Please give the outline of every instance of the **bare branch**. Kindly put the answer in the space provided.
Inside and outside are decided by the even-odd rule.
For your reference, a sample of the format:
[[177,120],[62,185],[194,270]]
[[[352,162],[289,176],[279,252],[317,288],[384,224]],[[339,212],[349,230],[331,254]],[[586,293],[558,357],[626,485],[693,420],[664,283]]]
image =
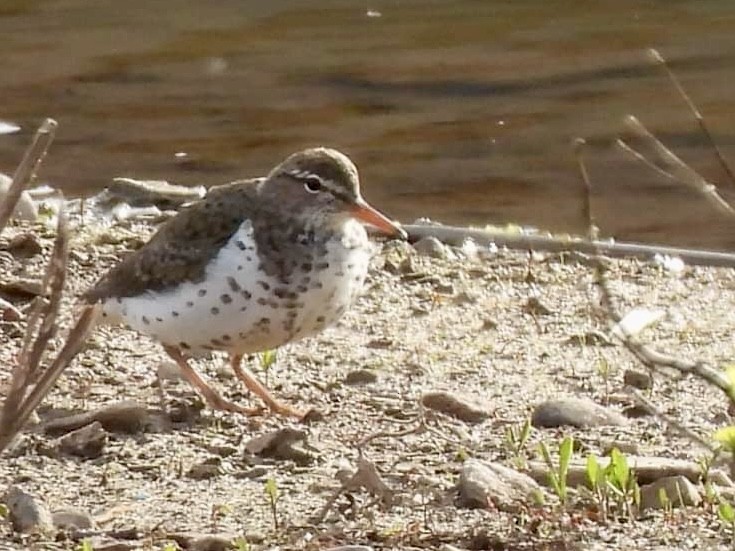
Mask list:
[[65,281],[68,256],[68,245],[69,239],[66,212],[62,209],[58,214],[57,234],[53,252],[44,277],[44,294],[48,296],[48,300],[41,309],[42,322],[37,336],[28,356],[26,365],[29,372],[29,379],[34,380],[43,353],[47,346],[48,342],[54,335],[56,331],[56,320],[59,310]]
[[100,305],[85,307],[77,322],[68,335],[63,347],[49,367],[45,370],[36,383],[33,389],[23,401],[17,411],[10,412],[3,408],[2,423],[0,423],[0,452],[5,449],[15,436],[23,427],[32,413],[41,401],[48,393],[66,367],[80,351],[95,324],[100,312]]
[[678,78],[671,69],[663,56],[655,49],[650,49],[648,53],[651,60],[663,67],[673,85],[688,107],[698,124],[702,132],[706,137],[716,156],[720,165],[726,174],[731,185],[735,186],[735,175],[723,155],[707,126],[704,117],[691,99]]
[[[636,117],[630,115],[625,118],[625,124],[632,133],[651,147],[658,157],[663,166],[658,168],[677,181],[688,186],[704,196],[717,210],[731,217],[735,217],[735,210],[718,193],[716,187],[690,167],[669,149],[652,134],[645,127]],[[635,158],[639,159],[643,155],[637,154]],[[625,150],[634,149],[629,146]]]
[[676,177],[649,160],[641,153],[621,139],[617,139],[615,143],[622,150],[644,165],[648,168],[672,181],[676,182],[677,181]]
[[637,390],[626,386],[627,393],[632,396],[637,403],[651,414],[687,438],[711,452],[714,452],[718,449],[708,441],[701,437],[693,431],[662,411],[652,402],[646,398]]
[[[630,352],[644,365],[650,369],[670,368],[685,375],[693,375],[701,379],[724,392],[730,401],[734,401],[733,390],[732,386],[723,372],[700,361],[687,360],[657,351],[651,347],[640,342],[633,336],[628,333],[623,325],[619,325],[623,333],[623,343]],[[599,249],[593,257],[597,278],[597,282],[600,289],[602,302],[609,316],[614,322],[619,323],[622,318],[611,290],[606,276],[607,268],[601,260]],[[581,174],[587,193],[591,188],[591,183],[588,177],[584,162],[583,149],[579,144],[575,151]],[[592,233],[592,221],[590,217],[588,224]],[[591,246],[595,246],[594,241]]]

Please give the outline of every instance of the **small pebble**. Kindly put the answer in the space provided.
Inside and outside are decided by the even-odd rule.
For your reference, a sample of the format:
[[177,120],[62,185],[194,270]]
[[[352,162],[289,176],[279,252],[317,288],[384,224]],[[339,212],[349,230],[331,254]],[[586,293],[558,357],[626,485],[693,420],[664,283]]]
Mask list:
[[246,451],[254,455],[284,460],[292,460],[300,465],[304,465],[312,463],[315,457],[311,450],[306,450],[307,442],[307,433],[304,431],[287,427],[259,436],[252,438],[245,446]]
[[53,522],[51,514],[45,504],[38,498],[24,491],[16,486],[11,486],[5,494],[3,500],[8,509],[8,514],[13,530],[22,533],[44,533],[48,534],[53,532]]
[[602,426],[623,426],[627,424],[627,420],[620,413],[597,404],[586,398],[577,398],[569,397],[549,400],[536,406],[532,415],[532,423],[533,427],[552,428],[568,425],[580,428]]
[[191,466],[187,473],[187,477],[194,480],[206,480],[214,478],[222,474],[221,462],[220,462],[218,457],[213,458]]
[[95,523],[91,516],[86,512],[74,509],[63,509],[52,512],[52,520],[55,527],[62,530],[88,530],[93,528]]
[[8,251],[16,257],[27,258],[40,254],[43,250],[43,248],[38,237],[34,234],[28,233],[22,233],[11,238],[8,244]]
[[466,422],[474,423],[478,423],[483,421],[489,417],[489,412],[483,409],[466,398],[451,393],[440,391],[435,392],[428,392],[423,395],[421,399],[421,403],[428,408],[451,416]]
[[12,304],[4,299],[0,298],[0,320],[11,322],[16,321],[20,321],[23,316],[21,312]]
[[101,456],[108,440],[108,434],[97,420],[94,422],[73,431],[61,437],[57,441],[57,447],[61,452],[85,458],[95,458]]
[[[685,477],[678,475],[659,479],[652,483],[640,487],[640,504],[641,510],[652,509],[664,509],[669,506],[674,507],[694,506],[700,504],[702,497],[699,488]],[[666,494],[662,503],[662,494]]]
[[453,252],[444,244],[436,238],[432,236],[428,236],[421,239],[413,244],[414,250],[421,255],[439,259],[449,259],[455,256]]
[[529,502],[531,497],[541,489],[537,482],[527,475],[500,464],[475,460],[468,460],[463,465],[457,486],[460,505],[464,507],[475,508],[486,508],[493,504],[503,511],[514,512],[524,503]]
[[358,369],[350,372],[345,376],[344,383],[348,385],[362,385],[376,383],[378,380],[378,375],[374,371],[367,369]]
[[652,388],[653,382],[651,375],[648,372],[630,369],[625,371],[623,378],[624,384],[638,389],[645,390]]

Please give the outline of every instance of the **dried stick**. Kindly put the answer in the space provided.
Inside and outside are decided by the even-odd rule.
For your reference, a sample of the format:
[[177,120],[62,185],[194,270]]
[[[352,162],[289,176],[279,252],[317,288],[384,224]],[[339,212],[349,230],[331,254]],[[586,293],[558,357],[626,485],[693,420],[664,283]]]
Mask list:
[[63,347],[51,364],[42,374],[31,391],[11,417],[7,416],[6,408],[3,409],[2,423],[0,423],[0,453],[6,448],[15,436],[23,427],[32,413],[41,401],[48,393],[66,367],[80,351],[91,331],[94,327],[100,312],[100,305],[95,305],[84,309],[76,324],[69,333]]
[[676,177],[649,160],[642,154],[630,146],[623,140],[619,138],[615,142],[618,147],[645,166],[672,181],[677,181]]
[[38,334],[25,363],[29,372],[30,380],[35,379],[35,375],[42,356],[49,340],[56,334],[56,323],[66,278],[69,241],[69,234],[67,224],[67,217],[63,208],[58,214],[57,234],[52,255],[48,265],[44,279],[44,294],[50,297],[41,309],[42,322]]
[[628,394],[632,396],[637,403],[651,414],[687,438],[711,452],[715,452],[716,448],[709,442],[694,432],[665,413],[652,402],[642,395],[640,392],[633,388],[627,387],[626,390]]
[[58,122],[47,117],[38,129],[32,143],[26,151],[13,176],[12,183],[4,200],[0,205],[0,233],[4,229],[14,210],[23,192],[27,187],[44,157],[54,137]]
[[582,151],[587,142],[583,138],[579,137],[573,141],[574,154],[577,160],[580,173],[585,192],[583,195],[583,207],[582,214],[587,226],[587,238],[592,243],[598,236],[598,230],[594,221],[591,198],[592,196],[592,188],[587,169],[582,157]]
[[341,480],[341,486],[335,490],[318,513],[313,517],[313,522],[320,523],[324,520],[338,498],[346,492],[364,489],[376,497],[384,504],[389,507],[392,503],[394,498],[394,493],[383,480],[374,464],[363,457],[359,457],[357,463],[357,470],[349,477]]
[[[602,302],[610,319],[617,323],[623,333],[623,344],[642,364],[652,370],[666,368],[675,370],[684,375],[693,375],[701,379],[724,392],[730,401],[735,402],[732,386],[724,373],[700,361],[687,360],[657,351],[651,347],[640,342],[626,331],[625,326],[618,324],[622,318],[606,276],[607,270],[599,252],[592,257],[596,271],[597,283],[600,289]],[[587,173],[583,155],[584,140],[575,143],[575,154],[586,194],[592,189],[591,182]],[[681,425],[657,410],[658,416],[678,430]],[[590,235],[594,232],[591,218],[588,222]],[[698,444],[702,443],[701,438],[697,437],[692,439]],[[685,435],[693,437],[684,430]]]
[[[667,173],[669,177],[693,189],[703,195],[717,210],[735,218],[735,211],[730,204],[720,196],[715,185],[709,182],[684,162],[653,135],[636,117],[630,115],[625,118],[625,123],[629,130],[653,149],[663,166],[659,167],[659,171]],[[624,142],[622,143],[627,146],[623,150],[627,152],[636,150]],[[640,160],[643,155],[636,152],[635,159]],[[650,162],[646,164],[650,167]]]
[[686,91],[678,78],[671,69],[665,59],[657,50],[652,48],[648,50],[648,54],[651,60],[663,67],[673,85],[686,104],[699,126],[701,131],[707,139],[715,154],[719,163],[726,174],[731,185],[735,186],[735,175],[723,155],[707,126],[703,116]]

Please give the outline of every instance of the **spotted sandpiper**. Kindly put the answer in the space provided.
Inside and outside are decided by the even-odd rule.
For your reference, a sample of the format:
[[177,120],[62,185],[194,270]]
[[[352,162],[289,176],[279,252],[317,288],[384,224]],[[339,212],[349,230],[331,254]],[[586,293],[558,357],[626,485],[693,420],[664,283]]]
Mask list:
[[370,224],[389,236],[405,237],[405,231],[369,205],[361,198],[357,168],[347,156],[331,148],[314,148],[295,153],[274,168],[266,178],[238,181],[211,189],[205,198],[188,206],[161,227],[147,243],[109,271],[82,297],[88,304],[101,303],[102,321],[123,324],[160,342],[186,378],[213,408],[250,415],[259,411],[226,400],[189,365],[189,358],[212,351],[227,351],[235,375],[275,413],[300,417],[302,412],[277,400],[241,363],[243,355],[271,349],[316,333],[337,321],[360,293],[367,273],[371,249],[363,223]]

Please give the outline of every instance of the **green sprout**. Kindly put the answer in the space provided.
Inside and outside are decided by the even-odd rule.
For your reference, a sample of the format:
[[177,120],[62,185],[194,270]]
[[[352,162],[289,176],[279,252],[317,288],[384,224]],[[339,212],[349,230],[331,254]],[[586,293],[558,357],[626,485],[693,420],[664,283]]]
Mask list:
[[269,506],[273,520],[274,527],[277,532],[279,526],[278,526],[277,503],[280,498],[277,486],[275,479],[270,477],[265,481],[264,490],[267,497]]
[[518,427],[514,426],[510,426],[505,433],[505,441],[507,446],[510,450],[514,457],[514,462],[518,468],[524,468],[526,465],[526,460],[522,453],[527,443],[531,433],[532,428],[530,418],[527,418],[523,424]]
[[562,441],[559,446],[559,459],[558,464],[555,464],[547,447],[543,442],[538,446],[543,459],[549,469],[547,474],[550,485],[561,502],[562,506],[566,506],[568,495],[568,491],[567,480],[569,467],[573,453],[573,437],[567,436]]
[[269,374],[270,370],[277,360],[277,349],[273,349],[269,350],[266,350],[260,353],[259,357],[261,366],[265,373],[265,383],[267,387],[269,384]]

